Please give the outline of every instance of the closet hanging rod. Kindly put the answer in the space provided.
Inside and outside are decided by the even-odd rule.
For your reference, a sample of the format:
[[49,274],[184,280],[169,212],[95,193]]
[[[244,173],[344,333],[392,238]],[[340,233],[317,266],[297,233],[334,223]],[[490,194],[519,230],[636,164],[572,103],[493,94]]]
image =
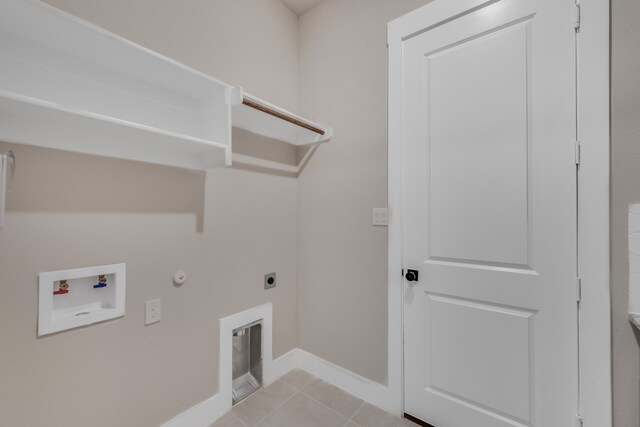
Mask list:
[[242,87],[235,87],[228,91],[228,102],[231,108],[232,122],[233,127],[243,129],[255,134],[278,140],[286,143],[298,146],[310,145],[327,142],[332,138],[333,133],[331,128],[307,119],[245,92]]
[[271,115],[278,118],[298,126],[302,127],[320,135],[325,135],[325,131],[319,128],[304,122],[300,120],[282,113],[276,110],[264,105],[249,99],[243,97],[242,103],[247,106]]

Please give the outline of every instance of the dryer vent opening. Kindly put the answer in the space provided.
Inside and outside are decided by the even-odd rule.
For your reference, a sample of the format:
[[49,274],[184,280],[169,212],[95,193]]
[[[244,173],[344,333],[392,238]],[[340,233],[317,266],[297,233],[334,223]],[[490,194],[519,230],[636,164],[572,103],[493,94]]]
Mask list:
[[262,387],[263,383],[262,331],[262,320],[248,324],[233,330],[233,341],[232,374],[233,382],[232,387],[233,403],[234,405]]

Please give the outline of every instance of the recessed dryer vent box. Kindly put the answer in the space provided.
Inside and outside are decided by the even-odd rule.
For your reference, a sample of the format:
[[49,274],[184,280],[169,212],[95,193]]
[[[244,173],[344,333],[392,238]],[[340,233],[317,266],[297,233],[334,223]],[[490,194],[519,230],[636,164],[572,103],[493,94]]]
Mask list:
[[262,387],[263,383],[262,323],[262,320],[260,320],[233,330],[233,343],[232,372],[233,378],[232,387],[233,406],[245,398]]
[[40,336],[124,316],[125,307],[126,264],[109,265],[39,273],[39,302],[38,335]]

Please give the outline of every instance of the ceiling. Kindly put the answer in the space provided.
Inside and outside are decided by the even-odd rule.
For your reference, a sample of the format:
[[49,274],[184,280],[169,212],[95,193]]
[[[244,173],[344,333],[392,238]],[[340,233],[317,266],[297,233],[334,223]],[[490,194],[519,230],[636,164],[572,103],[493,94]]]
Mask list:
[[320,3],[325,0],[280,0],[293,12],[299,16],[305,13]]

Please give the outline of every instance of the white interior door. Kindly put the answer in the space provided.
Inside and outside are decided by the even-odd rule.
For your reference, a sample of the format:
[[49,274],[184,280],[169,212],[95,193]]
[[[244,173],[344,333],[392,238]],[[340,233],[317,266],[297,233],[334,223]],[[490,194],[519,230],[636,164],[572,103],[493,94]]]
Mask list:
[[439,0],[422,8],[432,11],[431,20],[437,23],[403,40],[402,139],[403,268],[419,271],[418,281],[404,280],[405,412],[438,427],[533,426],[566,427],[575,425],[578,400],[576,270],[576,171],[574,146],[576,125],[574,4],[572,0]]

